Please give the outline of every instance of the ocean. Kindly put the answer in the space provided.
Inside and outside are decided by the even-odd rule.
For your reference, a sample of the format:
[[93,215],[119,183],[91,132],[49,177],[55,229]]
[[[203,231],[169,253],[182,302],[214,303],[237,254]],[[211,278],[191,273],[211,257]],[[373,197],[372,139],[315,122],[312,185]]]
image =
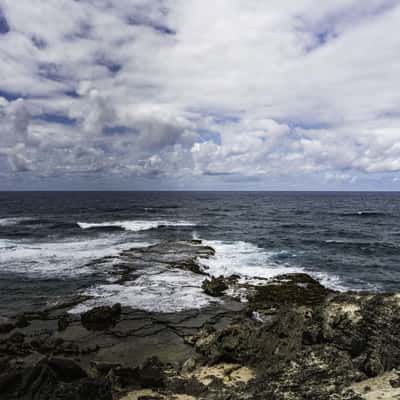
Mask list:
[[128,285],[117,284],[113,272],[123,250],[151,245],[161,241],[200,239],[216,249],[216,256],[201,260],[213,275],[240,275],[246,279],[265,278],[288,272],[306,272],[319,280],[325,285],[337,290],[400,291],[400,193],[366,192],[96,192],[0,192],[0,315],[39,310],[78,294],[93,296],[99,304],[119,302],[139,309],[170,312],[206,306],[208,300],[200,289],[202,278],[188,271],[182,271],[178,274],[171,271],[142,267],[137,280]]

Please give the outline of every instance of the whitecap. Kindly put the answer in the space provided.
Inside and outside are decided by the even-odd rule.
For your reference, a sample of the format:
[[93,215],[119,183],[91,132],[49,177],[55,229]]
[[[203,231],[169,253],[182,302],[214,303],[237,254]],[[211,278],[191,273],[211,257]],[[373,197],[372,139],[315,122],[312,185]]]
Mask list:
[[117,221],[96,223],[92,223],[78,222],[78,226],[83,229],[103,228],[110,227],[118,227],[125,230],[130,231],[137,232],[146,230],[155,229],[164,226],[194,226],[195,224],[191,222],[185,221],[167,221],[157,220],[153,221],[147,220],[129,220],[125,221]]
[[[91,261],[105,257],[117,257],[121,251],[137,246],[142,247],[150,244],[145,242],[133,243],[121,243],[117,237],[110,237],[86,240],[74,239],[51,242],[38,242],[22,241],[0,240],[0,267],[2,272],[10,272],[26,274],[32,276],[59,277],[69,277],[79,275],[92,273],[94,267],[85,266]],[[110,265],[114,260],[109,260]]]
[[20,222],[29,220],[29,218],[23,217],[8,217],[6,218],[0,218],[0,226],[11,226],[16,225]]
[[268,251],[248,242],[240,241],[233,242],[217,241],[203,241],[203,243],[212,247],[216,250],[215,256],[210,257],[206,259],[201,259],[202,264],[205,265],[207,272],[214,276],[223,276],[227,277],[233,275],[239,275],[245,281],[258,281],[260,277],[262,280],[269,279],[275,276],[288,273],[293,273],[304,272],[303,268],[292,266],[282,263],[274,262],[273,257],[278,253],[275,251]]
[[[283,252],[274,250],[268,251],[248,242],[240,241],[233,242],[215,241],[203,241],[203,243],[212,247],[216,250],[215,256],[205,259],[201,259],[202,264],[204,265],[208,273],[214,276],[224,276],[239,275],[242,283],[245,282],[256,285],[261,285],[265,284],[265,280],[271,279],[279,275],[293,273],[306,273],[316,279],[323,285],[334,290],[343,291],[349,290],[349,287],[345,285],[339,276],[330,273],[319,271],[314,271],[310,269],[285,263],[274,261],[274,257]],[[295,253],[291,256],[295,259]]]
[[[100,305],[111,305],[118,302],[125,306],[152,312],[178,312],[189,309],[200,309],[220,300],[206,295],[201,288],[204,276],[177,269],[168,269],[162,266],[155,266],[136,271],[139,276],[136,280],[118,284],[114,282],[94,286],[83,293],[93,298],[73,308],[70,312],[79,313]],[[242,241],[230,242],[203,240],[203,244],[213,247],[216,251],[215,255],[208,258],[198,258],[205,270],[212,276],[230,276],[234,274],[239,275],[242,283],[246,282],[255,285],[264,285],[266,281],[283,274],[305,272],[304,268],[276,262],[272,259],[279,251],[268,251],[250,243]],[[342,288],[340,281],[336,276],[320,273],[310,273],[326,285],[338,289]],[[246,289],[229,289],[226,294],[241,298],[244,303],[246,299]]]

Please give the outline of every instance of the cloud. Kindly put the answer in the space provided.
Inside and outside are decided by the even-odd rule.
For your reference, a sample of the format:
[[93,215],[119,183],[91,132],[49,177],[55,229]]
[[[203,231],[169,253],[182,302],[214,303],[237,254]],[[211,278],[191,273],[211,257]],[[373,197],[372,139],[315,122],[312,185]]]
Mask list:
[[297,186],[300,176],[307,187],[351,186],[363,182],[375,185],[378,174],[388,186],[398,181],[392,176],[400,171],[400,97],[399,86],[400,6],[395,0],[343,0],[321,3],[314,0],[256,2],[240,0],[197,1],[193,0],[84,0],[80,1],[58,0],[3,0],[0,12],[0,170],[12,182],[16,173],[46,180],[53,176],[68,180],[72,177],[100,181],[111,175],[117,180],[149,178],[151,188],[167,178],[173,188],[193,183],[202,187],[238,187],[249,181],[258,188],[277,184]]

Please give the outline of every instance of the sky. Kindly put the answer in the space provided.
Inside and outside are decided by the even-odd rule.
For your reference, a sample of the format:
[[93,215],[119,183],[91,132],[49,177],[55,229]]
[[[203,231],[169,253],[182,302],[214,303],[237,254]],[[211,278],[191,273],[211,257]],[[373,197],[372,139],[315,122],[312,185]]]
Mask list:
[[400,190],[400,0],[27,0],[0,0],[0,190],[396,190]]

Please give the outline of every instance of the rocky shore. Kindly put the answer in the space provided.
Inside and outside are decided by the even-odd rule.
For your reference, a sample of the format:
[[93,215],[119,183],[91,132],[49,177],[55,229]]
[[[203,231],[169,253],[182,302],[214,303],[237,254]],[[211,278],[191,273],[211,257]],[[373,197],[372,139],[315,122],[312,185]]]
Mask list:
[[0,319],[0,400],[140,400],[163,399],[190,400],[198,399],[321,400],[400,399],[400,321],[400,294],[386,293],[339,293],[326,288],[306,274],[285,275],[255,283],[244,282],[237,275],[226,278],[209,276],[198,257],[212,257],[214,250],[196,241],[185,242],[167,242],[147,248],[125,251],[123,264],[116,266],[119,281],[132,284],[138,265],[161,263],[167,268],[181,268],[204,276],[203,291],[215,300],[206,308],[172,313],[159,313],[137,310],[117,304],[93,308],[80,314],[70,314],[74,306],[91,303],[87,297],[79,296],[42,311],[27,313]]

